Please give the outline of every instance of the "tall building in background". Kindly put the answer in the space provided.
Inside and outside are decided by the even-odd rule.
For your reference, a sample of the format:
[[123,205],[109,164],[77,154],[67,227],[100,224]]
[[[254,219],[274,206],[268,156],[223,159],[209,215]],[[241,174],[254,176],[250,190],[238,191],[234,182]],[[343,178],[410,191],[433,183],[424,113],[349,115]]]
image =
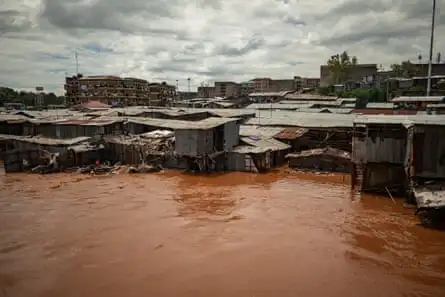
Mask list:
[[216,91],[215,87],[213,86],[201,86],[197,88],[197,97],[200,98],[211,98],[215,97]]
[[306,88],[314,89],[320,86],[320,78],[311,78],[298,76],[294,76],[295,89],[297,90],[308,89]]
[[240,85],[240,96],[246,96],[252,93],[254,93],[254,85],[253,81],[248,81],[246,82],[241,82]]
[[251,81],[253,85],[253,89],[255,93],[268,92],[270,88],[272,80],[271,78],[255,78],[252,80]]
[[161,82],[163,83],[150,83],[148,84],[149,94],[149,99],[150,105],[159,106],[165,106],[168,102],[173,101],[177,94],[176,93],[176,86],[167,84],[166,82]]
[[230,97],[234,96],[235,97],[239,96],[240,90],[240,85],[237,83],[229,81],[225,81],[227,82],[215,82],[215,97]]
[[145,79],[131,78],[123,78],[116,76],[88,76],[76,75],[78,76],[66,77],[64,89],[65,91],[66,104],[70,106],[80,104],[89,101],[98,101],[110,105],[151,105],[151,99],[156,101],[163,102],[175,95],[176,91],[176,87],[168,85],[165,83],[155,83],[149,84]]

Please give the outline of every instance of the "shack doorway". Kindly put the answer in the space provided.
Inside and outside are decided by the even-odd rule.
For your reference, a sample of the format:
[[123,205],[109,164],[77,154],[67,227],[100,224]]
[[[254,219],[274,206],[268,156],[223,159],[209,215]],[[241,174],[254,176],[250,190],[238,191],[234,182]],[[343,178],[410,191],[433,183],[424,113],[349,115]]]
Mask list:
[[378,163],[369,163],[364,166],[364,170],[362,186],[362,191],[378,193],[386,193],[389,191],[396,194],[403,195],[406,189],[406,173],[403,165],[398,164]]

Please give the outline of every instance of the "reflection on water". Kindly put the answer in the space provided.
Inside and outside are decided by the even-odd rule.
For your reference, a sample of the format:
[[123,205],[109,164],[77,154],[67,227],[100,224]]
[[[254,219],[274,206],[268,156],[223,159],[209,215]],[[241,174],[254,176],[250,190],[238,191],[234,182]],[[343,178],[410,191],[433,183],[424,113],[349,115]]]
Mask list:
[[395,204],[386,197],[361,196],[351,192],[345,177],[281,173],[259,175],[235,173],[205,176],[187,175],[170,171],[151,175],[96,177],[73,175],[0,175],[0,296],[161,296],[417,296],[445,296],[445,233],[419,227],[412,209],[403,209],[401,200]]

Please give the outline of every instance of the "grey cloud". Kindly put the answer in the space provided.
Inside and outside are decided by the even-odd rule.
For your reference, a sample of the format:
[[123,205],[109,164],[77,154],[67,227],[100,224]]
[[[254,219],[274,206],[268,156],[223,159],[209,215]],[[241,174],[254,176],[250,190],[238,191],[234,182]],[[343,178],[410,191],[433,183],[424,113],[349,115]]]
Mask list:
[[[388,45],[388,41],[392,39],[402,39],[407,38],[412,39],[424,36],[428,36],[428,32],[431,25],[430,21],[432,10],[432,2],[428,1],[375,0],[371,1],[359,1],[345,2],[331,9],[327,15],[316,15],[315,19],[327,21],[332,24],[332,28],[335,28],[335,21],[346,18],[349,16],[363,16],[360,24],[351,23],[349,29],[341,29],[345,33],[321,38],[320,44],[326,46],[341,46],[346,47],[355,43],[365,42],[367,44],[373,46],[383,46]],[[368,15],[369,12],[380,13],[392,11],[399,18],[391,23],[379,21],[375,14]],[[440,26],[445,24],[445,15],[438,12],[436,26]],[[445,6],[445,0],[437,0],[438,7]]]
[[241,56],[245,55],[262,47],[266,43],[264,38],[261,36],[254,36],[253,38],[248,41],[246,45],[241,48],[237,48],[225,45],[220,46],[216,49],[215,54],[220,55],[233,57],[234,56]]
[[[119,0],[101,0],[91,3],[87,3],[77,0],[45,0],[43,12],[41,17],[49,21],[53,25],[65,30],[76,29],[107,30],[118,31],[126,33],[132,33],[144,30],[156,34],[178,34],[183,33],[167,29],[152,28],[146,25],[149,21],[163,17],[169,18],[173,18],[177,15],[174,9],[175,0],[167,5],[162,1],[152,0],[148,1],[144,0],[129,0],[125,1]],[[147,20],[144,23],[139,21],[143,19]]]
[[0,12],[0,34],[12,32],[21,32],[31,27],[32,23],[28,16],[23,14],[18,11],[14,10],[4,10]]
[[373,28],[360,30],[359,28],[354,32],[341,35],[337,35],[327,38],[321,40],[320,44],[326,46],[339,46],[341,45],[346,46],[355,43],[364,42],[378,46],[387,44],[389,39],[397,39],[411,37],[417,37],[422,30],[426,30],[429,28],[428,24],[422,24],[416,27],[408,27],[403,26],[399,27],[394,24],[394,26],[387,26],[386,28],[380,27],[375,27]]
[[287,16],[286,18],[285,16],[284,22],[288,24],[290,24],[296,26],[302,25],[306,25],[306,21],[305,23],[304,21],[292,16]]

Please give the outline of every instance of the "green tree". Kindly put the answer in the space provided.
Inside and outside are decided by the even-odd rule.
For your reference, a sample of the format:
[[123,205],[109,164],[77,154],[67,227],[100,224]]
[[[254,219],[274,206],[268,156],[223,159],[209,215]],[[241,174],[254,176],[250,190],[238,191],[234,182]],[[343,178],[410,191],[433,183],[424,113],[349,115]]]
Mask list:
[[327,65],[329,70],[331,74],[331,84],[338,84],[343,82],[347,80],[350,74],[352,69],[358,64],[357,56],[350,56],[345,50],[343,53],[334,55],[327,61]]
[[406,78],[414,76],[416,73],[416,66],[408,60],[404,61],[399,64],[393,64],[390,66],[392,73],[393,71],[393,76],[398,77],[404,77]]
[[[31,106],[35,104],[35,100],[37,94],[33,92],[20,91],[16,91],[10,88],[6,87],[0,87],[0,106],[4,106],[5,103],[22,103],[27,106]],[[57,96],[53,93],[43,93],[43,104],[46,105],[54,104],[55,105],[60,105],[64,103],[63,97]]]
[[378,88],[373,88],[369,89],[355,89],[347,92],[343,92],[338,94],[337,95],[342,98],[353,98],[364,99],[368,102],[386,102],[386,93],[382,90]]

